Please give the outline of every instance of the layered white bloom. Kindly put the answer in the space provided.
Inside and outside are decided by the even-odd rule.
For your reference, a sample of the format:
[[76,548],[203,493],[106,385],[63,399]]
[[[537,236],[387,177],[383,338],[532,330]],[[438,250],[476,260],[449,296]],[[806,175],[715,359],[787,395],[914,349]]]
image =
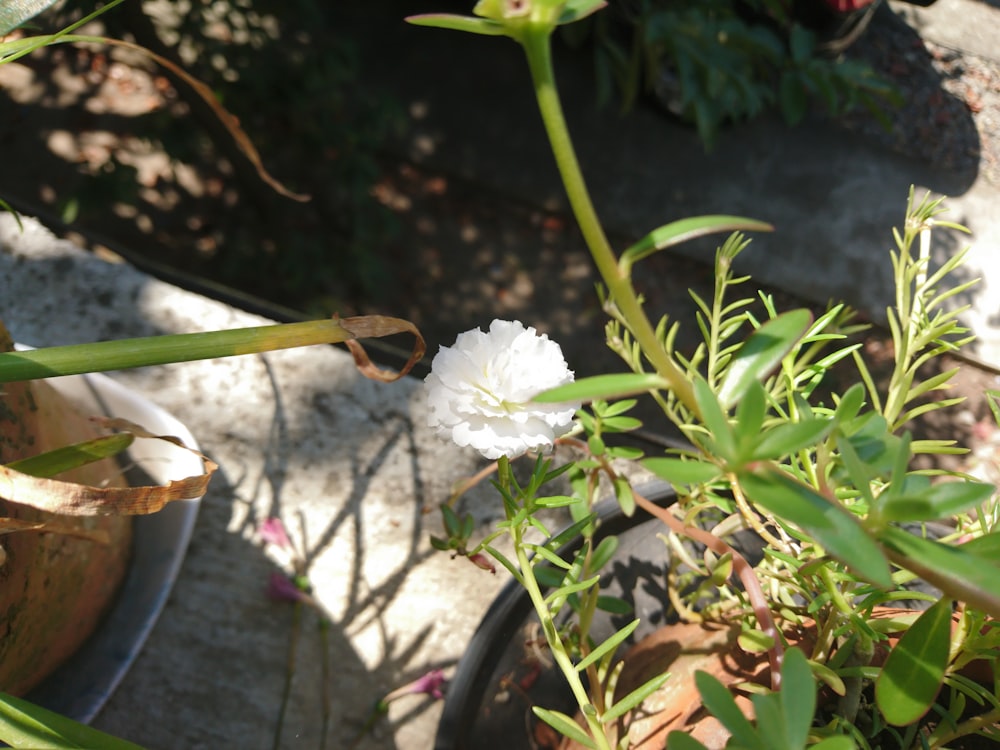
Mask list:
[[530,400],[542,391],[574,381],[574,373],[568,369],[559,344],[516,321],[493,320],[487,334],[478,328],[460,334],[453,347],[441,347],[432,364],[432,371],[425,380],[428,387],[429,425],[461,446],[472,446],[488,459],[518,456],[530,450],[550,448],[556,438],[569,431],[578,404],[535,404]]

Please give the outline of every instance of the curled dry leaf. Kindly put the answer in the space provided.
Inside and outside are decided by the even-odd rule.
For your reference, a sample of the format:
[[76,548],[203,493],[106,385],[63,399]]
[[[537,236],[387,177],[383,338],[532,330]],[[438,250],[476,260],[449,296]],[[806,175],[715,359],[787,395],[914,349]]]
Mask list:
[[[92,421],[98,422],[107,428],[130,432],[138,438],[164,440],[193,453],[202,460],[205,470],[203,474],[170,481],[163,485],[128,487],[98,487],[53,479],[36,477],[18,472],[6,467],[0,467],[0,497],[9,501],[64,516],[125,515],[142,515],[156,512],[171,501],[196,498],[204,494],[211,477],[218,468],[216,463],[203,454],[185,446],[177,437],[154,435],[140,426],[122,419],[93,417]],[[53,531],[58,529],[48,528],[38,530]]]
[[[365,377],[382,382],[392,382],[408,374],[412,368],[423,356],[426,350],[425,341],[416,326],[409,321],[397,318],[377,315],[369,315],[339,319],[340,326],[353,335],[355,339],[349,339],[344,342],[353,356],[357,368]],[[415,338],[414,346],[407,361],[399,372],[381,369],[373,364],[362,346],[356,339],[361,338],[378,338],[403,333],[412,334]]]

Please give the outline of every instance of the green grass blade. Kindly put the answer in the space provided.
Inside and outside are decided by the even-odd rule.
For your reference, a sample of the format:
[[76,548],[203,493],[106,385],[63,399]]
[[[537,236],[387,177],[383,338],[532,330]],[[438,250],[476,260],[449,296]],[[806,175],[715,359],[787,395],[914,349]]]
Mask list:
[[36,477],[49,478],[70,470],[114,456],[126,450],[134,440],[132,433],[118,433],[113,435],[98,438],[66,446],[34,456],[12,462],[6,465],[9,469]]
[[0,740],[15,748],[31,748],[35,750],[65,750],[71,748],[100,748],[104,750],[143,750],[140,746],[104,733],[19,698],[0,693]]

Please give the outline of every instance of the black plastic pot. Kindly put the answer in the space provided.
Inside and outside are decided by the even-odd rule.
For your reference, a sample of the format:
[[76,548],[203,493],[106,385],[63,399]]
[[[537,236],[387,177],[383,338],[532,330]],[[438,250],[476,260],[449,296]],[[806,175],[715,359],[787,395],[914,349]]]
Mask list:
[[[511,579],[491,605],[472,638],[449,685],[435,743],[435,750],[534,750],[530,736],[536,722],[530,709],[532,704],[573,714],[577,708],[558,668],[541,669],[525,644],[538,622],[529,599],[517,582]],[[624,599],[634,606],[631,614],[614,616],[599,611],[591,630],[598,642],[637,617],[641,621],[629,644],[665,624],[668,600],[665,588],[668,555],[663,541],[656,536],[665,530],[661,522],[639,509],[630,519],[623,514],[614,499],[602,501],[596,509],[601,519],[597,539],[617,534],[620,542],[602,581],[602,592]],[[645,496],[665,507],[676,500],[672,487],[663,482],[655,482],[637,489]],[[579,540],[560,549],[560,556],[567,560],[581,546]]]

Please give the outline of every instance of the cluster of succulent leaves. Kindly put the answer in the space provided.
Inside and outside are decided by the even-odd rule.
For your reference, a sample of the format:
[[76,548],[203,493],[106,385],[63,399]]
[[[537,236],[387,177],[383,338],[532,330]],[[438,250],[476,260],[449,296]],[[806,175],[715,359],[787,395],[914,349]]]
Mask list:
[[809,28],[795,12],[796,5],[769,0],[640,0],[613,4],[613,12],[593,15],[584,23],[566,28],[571,42],[579,45],[585,38],[593,52],[599,99],[607,102],[617,90],[623,107],[628,108],[644,93],[653,96],[674,113],[693,123],[706,147],[713,145],[721,126],[730,121],[750,119],[776,105],[790,125],[801,121],[812,102],[818,102],[831,114],[839,114],[860,105],[878,113],[880,105],[899,97],[891,85],[865,64],[825,53],[821,32]]
[[[877,731],[896,735],[900,747],[912,746],[925,716],[937,725],[929,739],[936,743],[983,728],[974,722],[959,724],[962,711],[974,705],[992,723],[1000,713],[1000,702],[992,687],[978,685],[957,673],[963,665],[978,658],[994,659],[1000,640],[1000,534],[993,486],[961,475],[934,482],[941,470],[910,470],[914,455],[958,452],[952,441],[914,440],[905,428],[916,415],[955,404],[956,399],[939,398],[955,369],[922,379],[919,368],[970,340],[957,320],[962,311],[944,304],[969,284],[942,289],[943,282],[964,262],[960,252],[932,272],[925,245],[916,256],[913,247],[939,219],[940,201],[912,202],[903,231],[896,233],[897,251],[892,254],[898,299],[888,314],[896,359],[886,393],[881,393],[849,335],[848,311],[838,305],[815,320],[805,309],[778,315],[771,299],[761,296],[767,319],[759,322],[750,311],[751,297],[729,301],[725,293],[746,280],[732,274],[732,262],[747,242],[734,234],[717,252],[715,296],[710,302],[695,296],[704,343],[688,358],[672,349],[677,328],[662,320],[658,330],[662,344],[693,379],[697,412],[687,407],[645,370],[645,358],[609,299],[609,340],[636,374],[586,379],[546,395],[555,398],[603,396],[651,388],[666,414],[687,435],[692,447],[643,460],[644,466],[677,487],[685,523],[716,526],[721,518],[738,519],[729,529],[751,528],[766,540],[765,558],[756,568],[777,620],[797,624],[812,617],[821,635],[811,657],[817,676],[842,695],[850,692],[848,676],[874,678],[873,711],[859,719],[856,705],[826,728],[829,734],[847,733],[864,748]],[[872,651],[872,644],[886,638],[870,616],[874,606],[894,601],[936,598],[904,587],[916,577],[939,589],[939,602],[903,625],[905,632],[881,669],[846,660]],[[734,736],[732,747],[802,747],[802,743],[775,743],[773,731],[791,732],[788,718],[776,709],[762,711],[753,738],[726,722]],[[857,381],[843,393],[817,398],[826,372],[838,361],[852,357],[857,365]],[[752,628],[756,618],[741,589],[729,585],[719,604],[732,618],[734,604]],[[703,678],[701,686],[710,709],[722,718],[731,714]],[[954,520],[940,541],[927,535],[927,523]],[[959,602],[959,627],[952,633],[952,603]],[[670,747],[693,747],[690,740],[675,739]],[[823,739],[825,731],[812,731],[813,740]],[[707,567],[705,578],[721,583]]]

